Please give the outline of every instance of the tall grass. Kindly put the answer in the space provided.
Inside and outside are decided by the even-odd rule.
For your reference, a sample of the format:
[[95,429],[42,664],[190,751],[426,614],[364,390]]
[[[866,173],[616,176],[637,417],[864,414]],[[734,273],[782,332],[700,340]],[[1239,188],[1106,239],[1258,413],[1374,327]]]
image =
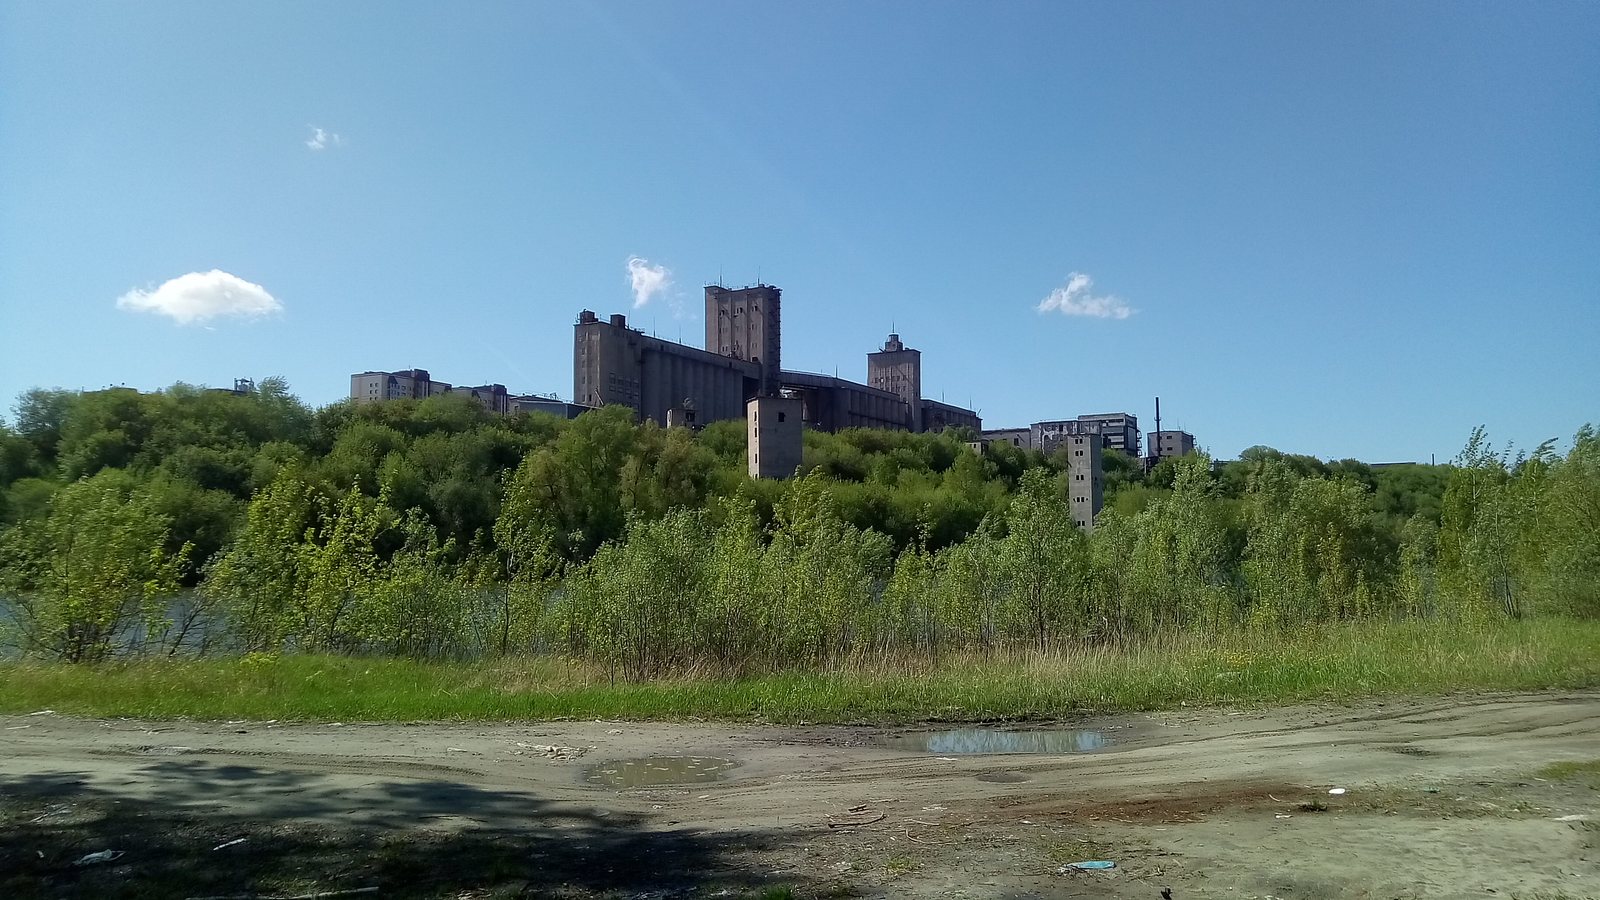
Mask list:
[[127,662],[97,666],[26,663],[0,664],[0,711],[18,713],[48,708],[64,714],[163,718],[400,721],[413,720],[534,720],[560,718],[709,719],[782,723],[879,723],[1061,718],[1080,714],[1193,706],[1353,699],[1381,695],[1594,687],[1600,684],[1600,622],[1549,619],[1478,627],[1421,622],[1344,624],[1282,632],[1246,630],[1206,635],[1164,634],[1121,645],[1062,645],[1050,650],[987,654],[860,656],[819,668],[726,678],[690,669],[644,682],[612,682],[599,665],[546,655],[468,663],[428,663],[402,659],[311,655]]

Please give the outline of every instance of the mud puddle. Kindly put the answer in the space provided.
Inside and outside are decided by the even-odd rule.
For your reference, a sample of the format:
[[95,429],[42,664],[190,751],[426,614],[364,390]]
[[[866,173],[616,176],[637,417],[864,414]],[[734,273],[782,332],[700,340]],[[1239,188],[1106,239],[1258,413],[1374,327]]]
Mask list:
[[1099,729],[1052,729],[1026,730],[974,727],[940,731],[910,733],[885,737],[879,745],[891,749],[939,755],[1009,754],[1069,754],[1094,752],[1107,748],[1112,741]]
[[683,756],[656,756],[603,762],[590,767],[585,774],[585,782],[598,786],[624,789],[670,785],[703,783],[723,780],[726,772],[739,765],[736,761],[719,757]]

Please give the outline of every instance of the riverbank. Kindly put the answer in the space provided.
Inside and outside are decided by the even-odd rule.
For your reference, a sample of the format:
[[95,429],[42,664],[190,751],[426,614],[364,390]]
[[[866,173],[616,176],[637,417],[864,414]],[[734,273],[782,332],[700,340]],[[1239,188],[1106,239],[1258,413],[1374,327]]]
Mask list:
[[386,658],[305,655],[225,657],[184,660],[137,660],[94,666],[22,662],[0,664],[0,712],[24,713],[45,709],[82,716],[269,720],[476,721],[584,718],[889,724],[930,720],[967,721],[1057,719],[1088,713],[1152,710],[1227,704],[1269,704],[1482,691],[1519,691],[1600,687],[1600,622],[1540,620],[1477,628],[1418,622],[1337,626],[1286,633],[1249,631],[1209,635],[1172,635],[1127,646],[1066,647],[1057,651],[862,659],[824,671],[779,672],[733,677],[690,671],[641,683],[614,681],[593,665],[547,656],[435,663]]

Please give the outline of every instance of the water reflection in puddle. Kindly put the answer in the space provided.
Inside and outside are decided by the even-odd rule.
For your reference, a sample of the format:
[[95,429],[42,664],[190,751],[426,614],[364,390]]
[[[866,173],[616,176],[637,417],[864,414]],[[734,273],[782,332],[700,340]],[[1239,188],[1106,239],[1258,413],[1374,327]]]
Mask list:
[[725,772],[737,766],[736,761],[715,757],[660,756],[606,762],[591,766],[584,777],[588,783],[615,788],[634,788],[664,785],[700,783],[721,780]]
[[888,737],[882,745],[892,749],[943,755],[1018,753],[1045,754],[1066,754],[1098,751],[1108,746],[1109,741],[1100,730],[1007,730],[991,728],[967,728],[945,731],[912,733]]

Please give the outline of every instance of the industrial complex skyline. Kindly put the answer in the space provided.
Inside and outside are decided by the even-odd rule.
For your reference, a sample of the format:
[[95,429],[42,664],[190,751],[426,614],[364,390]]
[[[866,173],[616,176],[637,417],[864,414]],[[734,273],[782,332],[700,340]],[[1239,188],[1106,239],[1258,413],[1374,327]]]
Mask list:
[[[878,352],[892,331],[925,356],[921,397],[976,411],[990,428],[1124,410],[1150,425],[1154,395],[1171,407],[1164,426],[1191,430],[1223,458],[1258,443],[1326,458],[1451,459],[1481,423],[1497,446],[1563,445],[1594,414],[1600,323],[1600,104],[1600,5],[1578,2],[1440,10],[1424,4],[1260,5],[935,4],[908,18],[869,4],[475,3],[470,11],[412,3],[386,9],[381,30],[360,6],[85,2],[67,7],[0,1],[0,153],[7,196],[0,216],[0,407],[27,390],[279,375],[315,406],[345,397],[353,370],[422,367],[452,383],[569,394],[574,313],[621,314],[646,336],[701,347],[705,282],[782,284],[786,299],[781,368],[866,383],[857,353]],[[732,77],[735,50],[759,51],[759,77]]]
[[[574,324],[572,404],[544,395],[514,395],[501,383],[462,387],[434,380],[427,369],[352,373],[349,398],[360,403],[452,393],[466,395],[499,413],[541,410],[567,416],[607,405],[627,405],[639,421],[698,427],[713,422],[755,416],[754,399],[782,397],[796,402],[778,417],[792,414],[795,426],[831,432],[846,428],[881,428],[919,432],[961,427],[986,440],[1050,452],[1068,436],[1096,436],[1099,443],[1137,459],[1145,458],[1137,416],[1126,412],[1083,414],[1071,421],[1041,420],[1024,429],[985,430],[977,411],[922,397],[922,353],[891,332],[880,348],[866,354],[866,381],[785,369],[782,364],[783,290],[765,282],[736,288],[719,283],[704,286],[704,339],[701,348],[649,336],[629,324],[625,313],[611,313],[603,320],[593,309],[581,309]],[[1180,455],[1195,450],[1194,435],[1173,429],[1153,435],[1150,462],[1164,455]],[[1160,398],[1156,398],[1157,429],[1160,425]],[[629,259],[630,269],[643,260]],[[752,425],[751,440],[760,433]]]

